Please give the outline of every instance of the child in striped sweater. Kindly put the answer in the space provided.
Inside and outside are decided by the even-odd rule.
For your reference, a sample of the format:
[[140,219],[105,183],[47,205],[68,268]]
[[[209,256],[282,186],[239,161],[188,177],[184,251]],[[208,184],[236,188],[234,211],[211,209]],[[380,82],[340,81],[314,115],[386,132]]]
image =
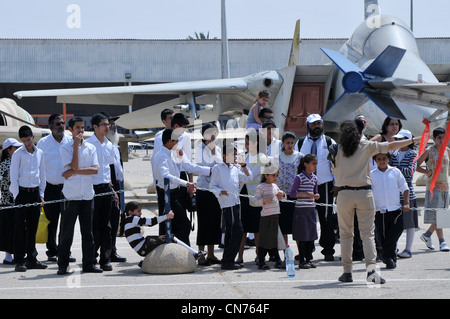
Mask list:
[[293,239],[298,242],[299,252],[299,269],[305,269],[314,268],[317,266],[311,263],[314,245],[314,241],[318,238],[317,231],[316,208],[315,200],[319,199],[318,188],[318,179],[314,172],[316,172],[318,160],[316,156],[312,154],[308,154],[301,159],[298,169],[298,174],[295,178],[289,196],[297,199],[294,212],[293,225]]
[[[130,245],[140,256],[144,257],[157,247],[166,243],[166,235],[156,236],[149,235],[145,237],[141,234],[141,226],[153,226],[169,219],[173,219],[174,215],[172,210],[168,213],[164,215],[151,218],[142,217],[142,206],[139,202],[131,201],[125,205],[125,217],[122,227],[127,240]],[[205,253],[202,251],[195,250],[174,236],[172,236],[173,242],[178,244],[184,247],[193,253],[195,260],[204,257]],[[138,264],[141,268],[142,261]]]
[[275,268],[283,269],[285,266],[280,257],[278,251],[278,235],[280,207],[278,200],[285,198],[286,194],[278,188],[276,182],[278,178],[278,167],[269,162],[264,168],[262,173],[261,184],[258,185],[255,191],[254,202],[256,206],[262,206],[259,230],[259,239],[257,251],[258,259],[258,269],[263,270],[267,270],[271,268],[265,264],[265,257],[268,252],[270,256],[275,257]]

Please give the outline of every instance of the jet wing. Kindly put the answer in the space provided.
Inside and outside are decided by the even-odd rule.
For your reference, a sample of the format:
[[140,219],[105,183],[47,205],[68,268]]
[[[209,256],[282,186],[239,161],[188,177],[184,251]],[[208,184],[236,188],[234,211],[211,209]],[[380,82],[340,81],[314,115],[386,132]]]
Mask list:
[[224,79],[186,82],[168,83],[143,85],[90,88],[67,89],[45,90],[35,90],[14,92],[14,95],[20,99],[26,97],[35,97],[56,96],[59,103],[95,104],[118,105],[132,105],[134,94],[186,94],[191,92],[195,94],[220,93],[230,93],[243,91],[248,88],[246,81],[242,78]]

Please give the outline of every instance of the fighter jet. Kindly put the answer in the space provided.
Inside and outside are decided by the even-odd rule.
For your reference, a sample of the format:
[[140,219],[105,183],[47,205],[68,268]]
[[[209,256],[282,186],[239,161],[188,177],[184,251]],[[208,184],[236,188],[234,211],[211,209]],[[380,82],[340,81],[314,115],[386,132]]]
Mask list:
[[[236,115],[245,114],[254,102],[259,91],[268,90],[271,96],[269,104],[274,112],[274,120],[281,131],[306,125],[304,119],[311,113],[318,113],[324,116],[326,132],[337,132],[340,122],[346,119],[352,119],[358,114],[364,114],[368,119],[367,135],[374,135],[378,133],[386,116],[403,120],[403,125],[415,135],[421,135],[424,127],[422,122],[425,117],[435,125],[443,125],[447,118],[450,88],[449,83],[440,83],[427,65],[421,60],[413,33],[406,24],[394,17],[381,14],[377,0],[365,0],[364,19],[341,49],[337,51],[322,48],[323,53],[330,57],[331,63],[324,65],[298,65],[299,47],[300,42],[298,21],[295,29],[291,53],[288,66],[282,69],[266,71],[239,78],[117,87],[29,91],[22,91],[14,93],[16,97],[57,96],[57,102],[117,105],[132,105],[134,96],[152,94],[176,94],[178,98],[122,115],[116,124],[129,129],[162,127],[159,115],[164,108],[172,108],[177,112],[185,112],[189,117],[192,124],[197,119],[203,122],[216,121],[219,115],[224,114]],[[295,105],[293,88],[296,83],[308,83],[321,85],[320,91],[313,94],[316,99],[308,107]]]

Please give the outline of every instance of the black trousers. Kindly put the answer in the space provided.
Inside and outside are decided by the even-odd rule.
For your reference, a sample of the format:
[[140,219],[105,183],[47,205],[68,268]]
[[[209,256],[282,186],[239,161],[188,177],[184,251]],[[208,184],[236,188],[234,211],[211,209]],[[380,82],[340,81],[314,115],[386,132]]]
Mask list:
[[234,264],[235,258],[238,253],[243,234],[243,230],[242,223],[240,217],[240,205],[236,205],[231,207],[222,208],[222,231],[225,235],[224,242],[224,247],[222,261],[222,265],[229,265]]
[[395,262],[397,258],[396,255],[397,242],[403,231],[403,218],[402,211],[400,208],[399,210],[387,212],[382,214],[378,211],[376,212],[375,219],[375,226],[376,238],[378,238],[381,251],[378,251],[378,253],[382,259],[382,260],[391,259]]
[[[321,252],[324,255],[334,255],[335,251],[334,247],[335,245],[335,230],[338,228],[337,223],[337,218],[336,214],[333,214],[333,210],[332,206],[328,206],[317,205],[316,207],[318,214],[320,226],[320,230],[319,245],[323,248]],[[333,186],[333,181],[321,184],[318,186],[318,190],[320,197],[317,203],[329,204],[331,205],[333,202],[333,197],[331,193]]]
[[[174,213],[174,218],[171,220],[172,234],[185,243],[190,246],[190,242],[189,237],[191,229],[191,224],[184,206],[185,193],[182,192],[182,187],[178,188],[170,191],[170,205],[171,209]],[[164,195],[165,197],[164,189],[157,187],[158,205],[159,214],[160,216],[164,215],[165,211],[164,206],[165,208]],[[159,235],[166,235],[166,227],[165,223],[160,223],[159,231]]]
[[[119,203],[115,203],[114,198],[111,203],[111,218],[110,222],[111,226],[111,238],[112,254],[115,254],[117,250],[116,247],[116,243],[117,233],[119,228],[121,209],[120,210],[121,205],[121,201],[120,196],[118,193]],[[118,182],[113,185],[114,190],[116,191],[120,191],[120,182]]]
[[[23,264],[25,261],[25,253],[28,262],[32,263],[36,262],[37,251],[36,250],[36,236],[40,215],[40,206],[29,206],[31,207],[16,208],[15,216],[14,235],[14,258],[17,264]],[[20,190],[15,200],[15,205],[40,202],[40,197],[38,187],[36,190],[31,192]]]
[[80,226],[82,245],[82,265],[83,269],[88,269],[94,265],[94,240],[92,231],[92,227],[94,204],[94,200],[68,200],[62,204],[63,210],[60,226],[60,240],[58,250],[58,265],[61,269],[69,265],[70,250],[73,242],[75,224],[78,216]]
[[[100,255],[99,264],[104,265],[110,262],[111,258],[112,243],[111,238],[111,212],[113,197],[112,195],[103,195],[94,197],[94,209],[92,229],[93,229],[94,243],[96,253],[100,249],[99,257]],[[104,184],[94,185],[95,195],[112,191],[111,184],[108,183]]]
[[[48,240],[46,244],[47,251],[46,253],[48,257],[56,256],[59,239],[57,241],[57,231],[62,207],[61,203],[55,203],[51,204],[45,204],[44,207],[45,214],[47,218],[50,222],[48,225]],[[46,186],[44,194],[45,201],[50,201],[57,200],[61,199],[61,192],[64,184],[54,185],[46,182]]]

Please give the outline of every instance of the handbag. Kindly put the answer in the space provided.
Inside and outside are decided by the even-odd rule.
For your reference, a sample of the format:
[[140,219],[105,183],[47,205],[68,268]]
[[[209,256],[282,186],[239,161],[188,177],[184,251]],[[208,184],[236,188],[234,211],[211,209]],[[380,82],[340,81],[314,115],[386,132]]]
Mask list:
[[46,217],[43,206],[42,208],[41,206],[41,211],[39,220],[38,227],[36,234],[36,243],[41,244],[47,243],[48,239],[48,225],[50,222]]

